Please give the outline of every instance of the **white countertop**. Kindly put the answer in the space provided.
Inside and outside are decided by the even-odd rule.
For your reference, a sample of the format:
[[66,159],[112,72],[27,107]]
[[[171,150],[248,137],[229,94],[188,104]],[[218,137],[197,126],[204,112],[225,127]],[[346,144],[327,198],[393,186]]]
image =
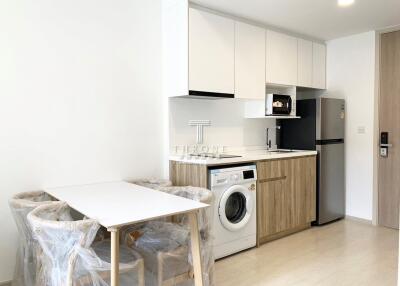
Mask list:
[[185,213],[207,207],[208,205],[188,199],[172,195],[126,182],[111,182],[107,183],[103,183],[75,186],[70,186],[45,189],[45,191],[61,201],[65,201],[70,206],[90,218],[95,219],[103,226],[107,228],[116,228],[122,226],[177,214]]
[[208,158],[190,157],[182,155],[172,155],[168,158],[172,161],[183,162],[181,163],[201,164],[210,166],[221,165],[234,164],[239,163],[254,162],[259,161],[285,158],[289,158],[307,156],[317,155],[317,151],[311,151],[297,150],[293,152],[283,153],[272,153],[265,150],[255,150],[251,151],[231,152],[226,154],[233,155],[240,155],[241,157],[218,159],[220,158]]

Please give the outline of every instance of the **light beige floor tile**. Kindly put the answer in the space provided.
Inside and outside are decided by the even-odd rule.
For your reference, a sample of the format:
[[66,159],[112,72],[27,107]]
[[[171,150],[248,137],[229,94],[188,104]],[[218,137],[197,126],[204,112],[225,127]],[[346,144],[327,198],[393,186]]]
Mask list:
[[284,286],[296,285],[303,286],[323,285],[330,286],[396,286],[397,276],[398,231],[380,227],[376,227],[363,223],[351,220],[344,220],[321,227],[315,227],[311,229],[264,245],[257,249],[252,249],[221,260],[216,263],[216,286]]

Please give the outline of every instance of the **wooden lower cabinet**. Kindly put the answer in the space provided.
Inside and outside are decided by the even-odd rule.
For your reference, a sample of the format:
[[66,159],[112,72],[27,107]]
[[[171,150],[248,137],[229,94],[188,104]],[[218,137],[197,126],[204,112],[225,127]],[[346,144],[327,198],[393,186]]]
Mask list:
[[257,169],[258,178],[257,189],[257,241],[258,245],[310,227],[311,222],[315,220],[316,212],[316,156],[305,157],[264,161],[257,162]]
[[183,163],[175,161],[170,161],[170,169],[169,167],[170,179],[174,186],[192,186],[197,187],[208,188],[208,169],[206,165],[198,164]]
[[[257,174],[258,178],[257,185],[257,245],[306,229],[310,227],[311,223],[316,217],[316,156],[308,156],[283,159],[260,161],[257,162]],[[189,185],[199,187],[208,188],[208,169],[207,165],[185,163],[170,161],[170,178],[174,185],[179,186],[185,186]]]

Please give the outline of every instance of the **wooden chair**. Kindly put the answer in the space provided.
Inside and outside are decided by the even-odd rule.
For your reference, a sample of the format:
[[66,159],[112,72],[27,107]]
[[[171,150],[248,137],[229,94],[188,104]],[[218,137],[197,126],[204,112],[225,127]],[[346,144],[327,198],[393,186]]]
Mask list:
[[9,205],[19,233],[19,242],[14,275],[12,286],[35,286],[36,274],[40,268],[40,263],[37,263],[36,258],[40,248],[33,236],[32,230],[29,225],[27,218],[28,213],[37,207],[51,202],[52,198],[42,191],[36,191],[32,192],[26,192],[15,194],[9,202]]
[[[191,254],[189,250],[189,232],[187,215],[178,215],[173,217],[168,221],[156,221],[145,223],[140,226],[127,227],[122,229],[121,236],[127,246],[135,246],[136,248],[144,258],[145,267],[149,275],[145,278],[151,285],[164,286],[187,285],[193,285],[193,268],[191,264]],[[212,207],[206,210],[202,210],[199,215],[199,226],[201,241],[201,250],[203,269],[203,276],[204,284],[209,286],[214,285],[214,259],[212,249],[211,229],[212,217]],[[190,187],[176,187],[154,186],[154,189],[164,192],[209,204],[212,204],[213,198],[211,191],[202,188]],[[134,183],[140,185],[140,182],[135,181]],[[148,183],[142,185],[148,187]]]
[[[106,286],[110,284],[110,241],[104,240],[93,244],[94,239],[100,226],[95,220],[90,219],[74,221],[70,214],[70,209],[66,203],[62,202],[57,202],[41,206],[33,210],[28,216],[28,220],[37,239],[40,245],[43,250],[43,254],[40,258],[43,266],[42,269],[41,281],[37,281],[37,286],[72,286],[95,285]],[[125,247],[121,247],[120,252],[120,274],[121,286],[130,285],[144,286],[144,265],[142,257],[132,249]]]

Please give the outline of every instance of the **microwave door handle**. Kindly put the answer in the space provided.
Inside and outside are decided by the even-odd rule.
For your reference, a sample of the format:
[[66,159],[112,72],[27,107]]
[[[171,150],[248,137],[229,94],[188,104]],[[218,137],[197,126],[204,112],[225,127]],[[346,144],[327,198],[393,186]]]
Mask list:
[[289,97],[288,104],[288,109],[290,112],[288,113],[291,113],[292,107],[292,99],[293,98]]

